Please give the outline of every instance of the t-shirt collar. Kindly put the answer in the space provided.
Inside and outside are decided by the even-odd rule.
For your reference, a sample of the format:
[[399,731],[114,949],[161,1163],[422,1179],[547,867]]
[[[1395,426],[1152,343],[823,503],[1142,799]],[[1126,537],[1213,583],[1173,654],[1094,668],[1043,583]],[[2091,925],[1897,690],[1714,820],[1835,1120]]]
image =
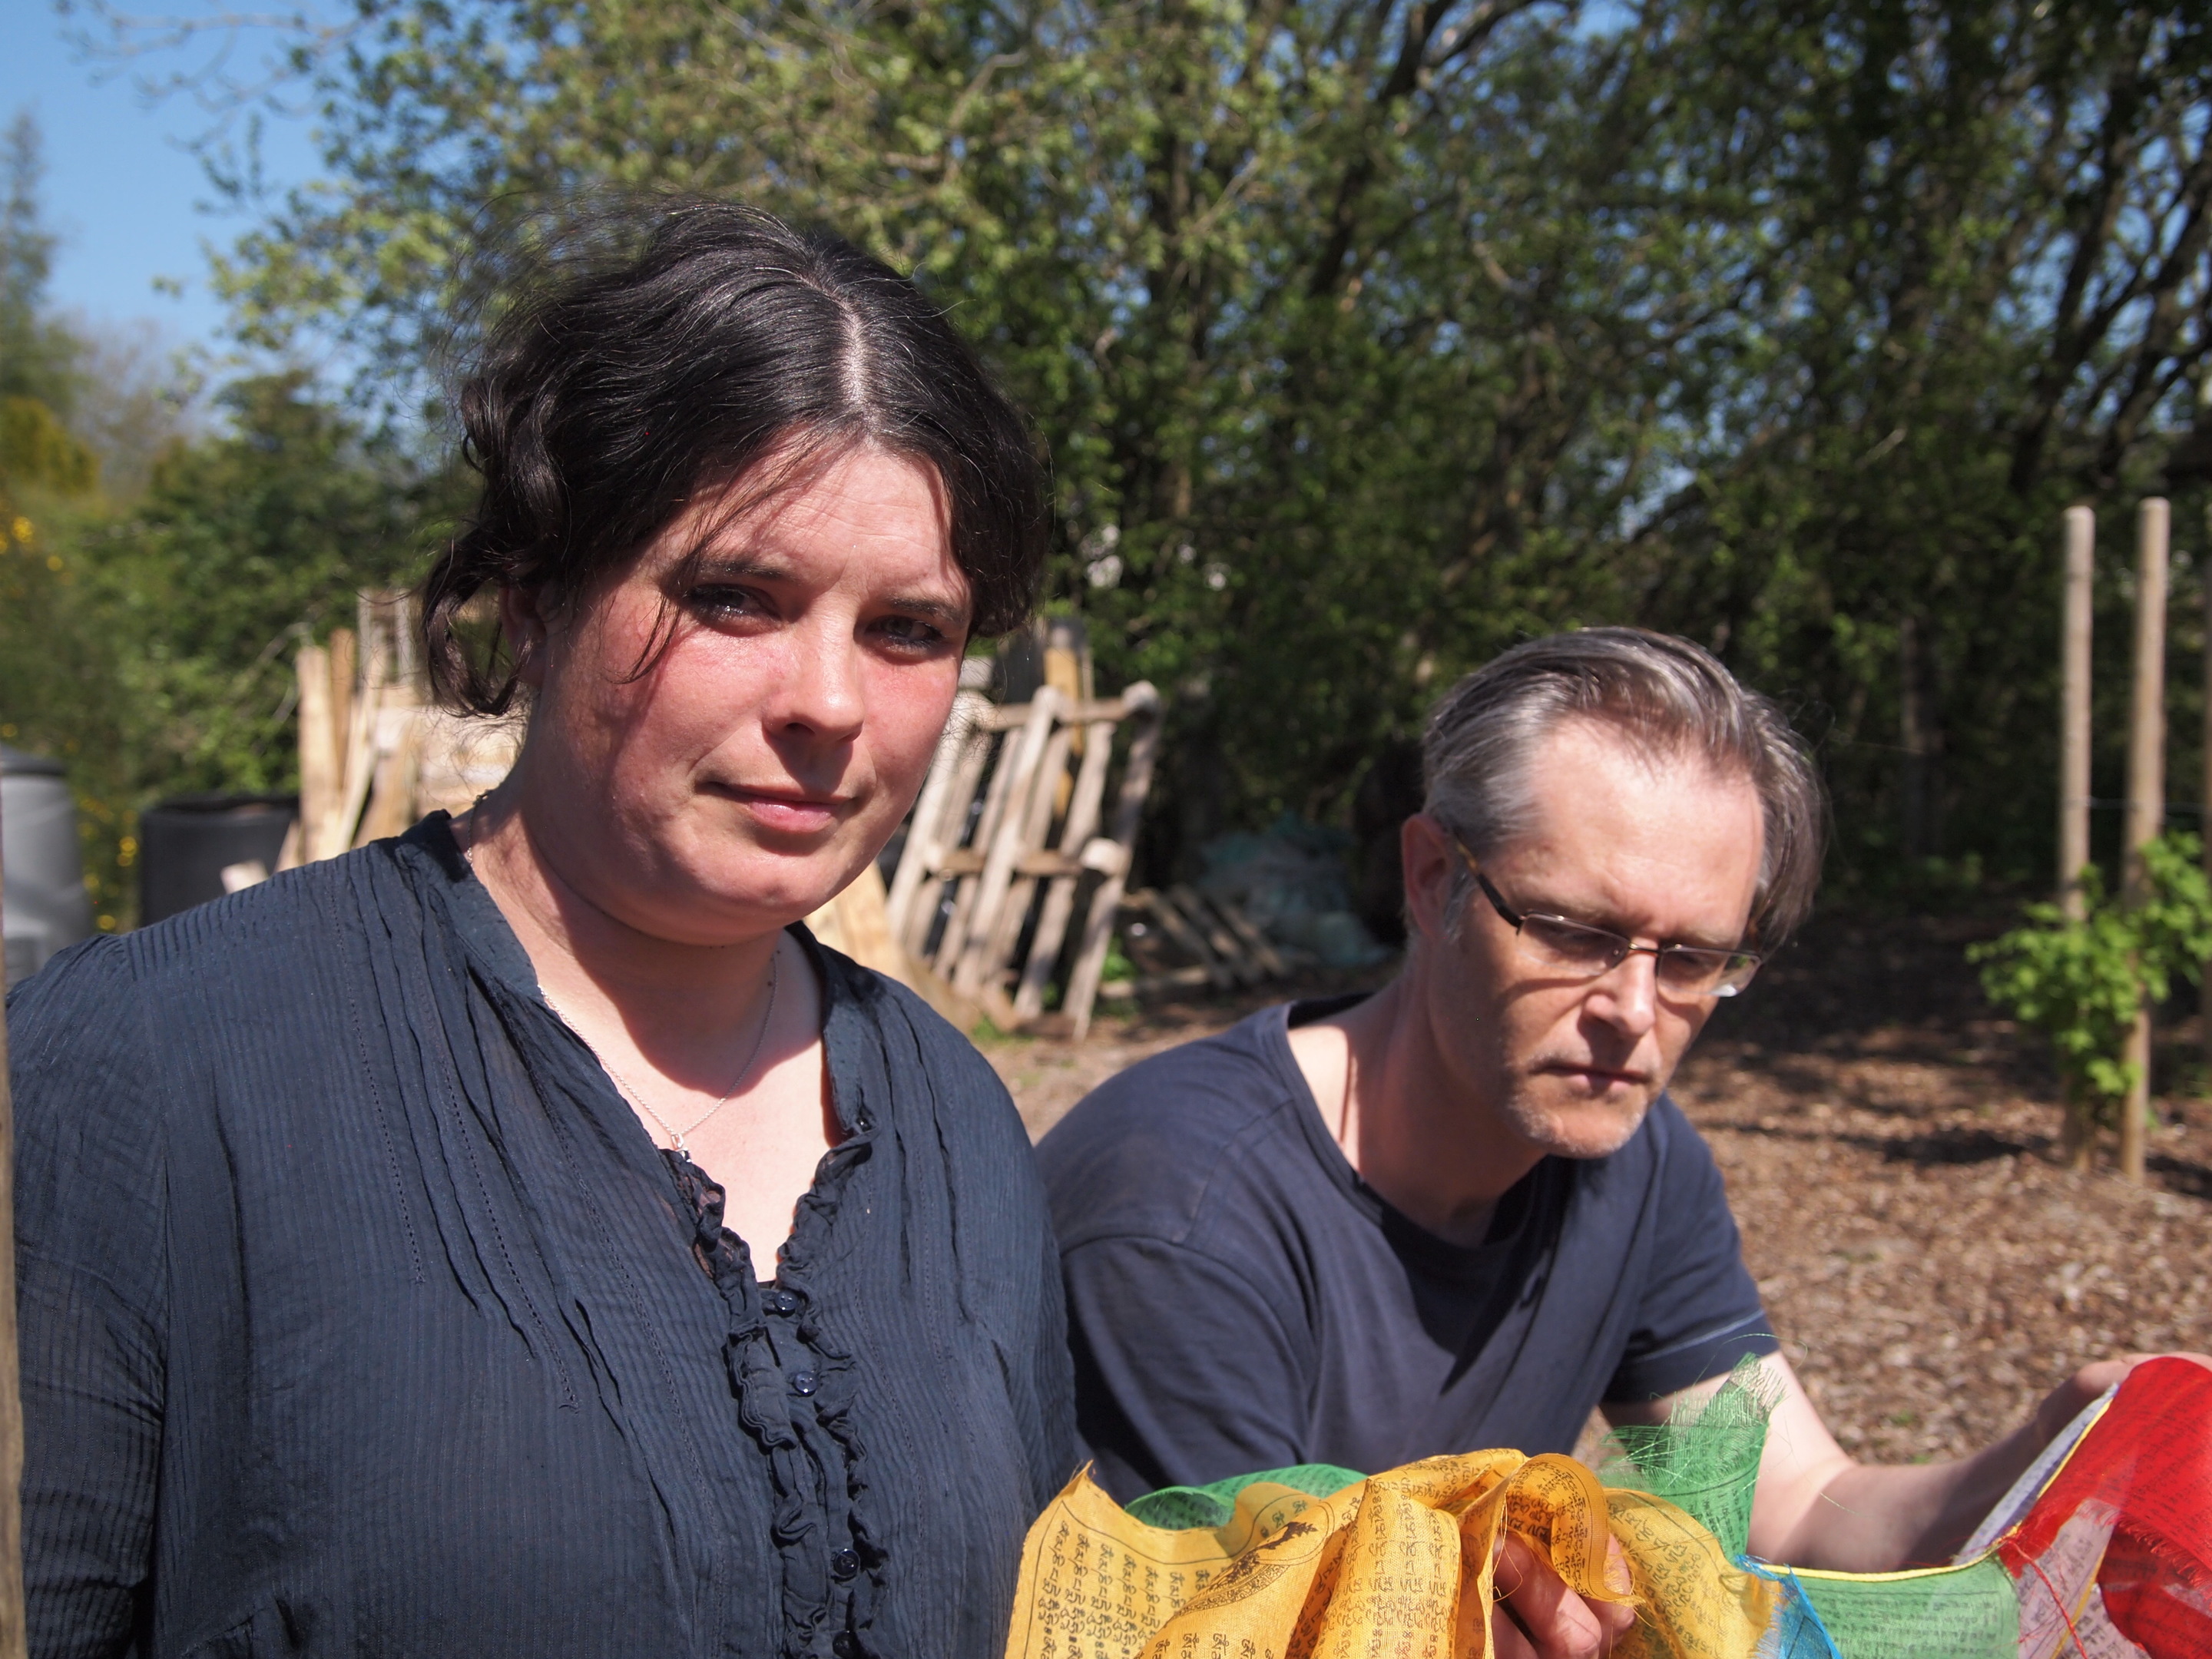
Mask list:
[[1557,1159],[1546,1158],[1499,1198],[1484,1241],[1474,1246],[1458,1244],[1436,1235],[1392,1206],[1360,1176],[1335,1139],[1287,1039],[1291,1030],[1351,1008],[1373,993],[1363,992],[1274,1006],[1255,1015],[1267,1060],[1291,1101],[1300,1126],[1318,1162],[1346,1197],[1382,1228],[1401,1257],[1424,1272],[1448,1280],[1488,1280],[1518,1243],[1534,1209],[1534,1197]]

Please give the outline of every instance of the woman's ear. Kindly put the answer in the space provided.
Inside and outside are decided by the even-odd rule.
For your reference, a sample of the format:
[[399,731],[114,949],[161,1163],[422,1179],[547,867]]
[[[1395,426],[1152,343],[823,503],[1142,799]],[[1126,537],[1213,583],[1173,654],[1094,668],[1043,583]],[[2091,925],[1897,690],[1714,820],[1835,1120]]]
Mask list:
[[1412,929],[1425,939],[1440,939],[1447,933],[1455,866],[1458,857],[1451,835],[1425,811],[1404,819],[1400,830],[1406,916]]
[[549,627],[541,604],[543,589],[526,589],[509,584],[500,590],[499,617],[503,640],[514,664],[517,681],[535,692],[543,690],[544,648]]

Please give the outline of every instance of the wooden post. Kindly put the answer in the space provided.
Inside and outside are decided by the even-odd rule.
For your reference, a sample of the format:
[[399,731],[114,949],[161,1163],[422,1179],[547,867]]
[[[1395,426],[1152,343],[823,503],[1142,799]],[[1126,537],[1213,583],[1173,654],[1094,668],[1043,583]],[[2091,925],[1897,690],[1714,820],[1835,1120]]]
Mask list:
[[1034,775],[1021,824],[1013,877],[999,904],[997,927],[988,946],[988,968],[994,977],[981,994],[987,1009],[1000,1024],[1011,1029],[1019,1018],[1012,1005],[1006,1001],[996,975],[1011,966],[1018,975],[1021,963],[1014,959],[1020,937],[1034,904],[1038,877],[1024,872],[1024,863],[1047,849],[1051,826],[1069,787],[1067,763],[1071,745],[1083,727],[1063,718],[1072,712],[1072,704],[1061,702],[1056,713],[1055,725]]
[[[2144,897],[2145,870],[2140,849],[2160,833],[2164,808],[2164,657],[2170,523],[2168,501],[2154,496],[2141,502],[2138,516],[2138,554],[2133,699],[2131,706],[2124,890],[2130,904]],[[2151,1011],[2147,1002],[2139,1010],[2130,1035],[2126,1056],[2136,1076],[2123,1109],[2119,1138],[2120,1171],[2124,1178],[2140,1184],[2145,1175],[2145,1126],[2148,1113],[2152,1046]]]
[[[390,700],[391,642],[388,629],[375,626],[360,640],[358,683],[352,688],[349,720],[335,726],[335,740],[341,752],[341,799],[322,858],[337,858],[352,848],[378,769],[382,719]],[[341,696],[336,681],[343,663],[337,647],[346,630],[334,632],[331,659],[333,708]],[[361,608],[364,621],[375,622],[377,614],[364,603]]]
[[385,707],[380,713],[374,758],[370,769],[371,783],[354,844],[360,847],[379,839],[403,835],[414,823],[420,783],[422,730],[417,708],[402,705]]
[[6,1248],[0,1249],[0,1659],[27,1659],[27,1642],[22,1567],[21,1490],[24,1455],[24,1435],[21,1395],[14,1242],[12,1103],[3,999],[0,1000],[0,1239]]
[[[1078,878],[1062,876],[1051,881],[1014,1002],[1015,1017],[1026,1021],[1042,1013],[1047,986],[1058,961],[1077,896]],[[1093,835],[1101,809],[1116,723],[1101,720],[1085,726],[1081,763],[1062,830],[1060,849],[1063,856],[1079,859]]]
[[1103,872],[1106,878],[1093,896],[1064,1004],[1072,1021],[1072,1035],[1079,1042],[1085,1036],[1127,875],[1127,857],[1132,853],[1150,787],[1161,735],[1163,702],[1151,684],[1139,681],[1125,689],[1121,701],[1132,726],[1130,744],[1109,836],[1121,848],[1124,860],[1118,867]]
[[[1003,724],[1008,709],[993,710],[994,729],[1007,732],[994,764],[988,759],[988,747],[979,750],[978,766],[991,764],[988,784],[981,786],[984,803],[968,850],[978,860],[972,872],[958,878],[933,965],[937,974],[951,981],[967,947],[969,921],[976,905],[981,885],[981,860],[994,843],[1006,809],[1016,769],[1013,763],[1018,729]],[[1028,705],[1015,705],[1026,721]]]
[[332,690],[330,653],[321,646],[308,645],[301,647],[296,659],[298,691],[297,713],[301,780],[301,860],[308,863],[331,855],[327,848],[330,828],[338,817],[343,789],[340,754],[333,726]]
[[[886,899],[887,922],[895,940],[918,957],[924,942],[916,931],[926,932],[927,914],[918,918],[914,912],[924,902],[925,882],[937,870],[947,830],[956,835],[963,825],[950,821],[951,813],[963,815],[974,795],[974,782],[951,804],[979,717],[990,705],[978,692],[964,689],[957,694],[922,791],[909,822],[908,838]],[[933,898],[936,888],[931,883],[927,892]]]
[[1031,700],[1026,721],[1009,741],[1017,746],[1000,760],[1000,768],[1011,775],[978,883],[975,904],[967,916],[963,947],[953,963],[952,988],[963,995],[980,1000],[1000,964],[992,959],[992,945],[997,935],[1001,908],[1013,882],[1015,863],[1024,850],[1024,831],[1030,826],[1030,789],[1052,735],[1061,698],[1054,688],[1041,685]]
[[2089,860],[2091,775],[2091,656],[2095,523],[2094,512],[2085,505],[2067,508],[2063,517],[2064,586],[2062,653],[2062,729],[2059,800],[2057,893],[2068,918],[2080,921],[2085,910],[2081,877]]
[[[352,629],[334,629],[328,645],[329,716],[333,753],[337,757],[337,791],[342,801],[350,783],[349,763],[349,736],[356,716],[356,694],[359,675],[359,637]],[[319,852],[318,857],[329,857],[343,849],[343,846]]]
[[[2202,789],[2203,813],[2199,827],[2203,839],[2203,861],[2208,876],[2212,876],[2212,556],[2204,561],[2203,586],[2203,642],[2204,658]],[[2208,1075],[2207,1090],[2212,1092],[2212,966],[2208,966],[2200,978],[2200,1037]],[[2212,547],[2212,501],[2206,507],[2207,547]]]

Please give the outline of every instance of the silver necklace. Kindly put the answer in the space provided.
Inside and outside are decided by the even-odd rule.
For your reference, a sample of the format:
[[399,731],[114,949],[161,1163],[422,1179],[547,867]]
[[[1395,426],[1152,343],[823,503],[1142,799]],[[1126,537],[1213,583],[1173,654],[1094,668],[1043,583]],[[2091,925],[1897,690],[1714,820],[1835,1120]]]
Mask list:
[[[771,969],[766,1007],[748,1056],[730,1090],[694,1122],[679,1130],[657,1112],[630,1084],[593,1048],[592,1053],[622,1094],[668,1136],[673,1150],[688,1161],[691,1157],[685,1137],[701,1128],[728,1104],[743,1086],[760,1054],[773,1018],[780,980],[781,939],[771,961]],[[574,1023],[556,1006],[555,1011],[574,1030]]]

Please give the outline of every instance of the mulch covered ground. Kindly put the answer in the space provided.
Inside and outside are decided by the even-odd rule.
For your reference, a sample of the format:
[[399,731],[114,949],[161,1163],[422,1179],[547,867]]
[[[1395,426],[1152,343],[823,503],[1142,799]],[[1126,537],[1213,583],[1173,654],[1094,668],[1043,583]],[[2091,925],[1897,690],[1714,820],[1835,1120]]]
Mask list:
[[[1746,1254],[1794,1363],[1846,1449],[1878,1462],[1911,1461],[1961,1454],[2013,1427],[2057,1379],[2086,1360],[2130,1350],[2212,1349],[2212,1105],[2167,1093],[2159,1103],[2167,1123],[2151,1138],[2151,1184],[2138,1189],[2106,1173],[2078,1176],[2057,1163],[2056,1092],[2042,1047],[1988,1009],[1961,955],[1966,944],[1996,930],[1985,922],[1916,920],[1818,922],[1739,1003],[1723,1007],[1676,1080],[1675,1095],[1712,1145],[1745,1237]],[[1183,1002],[1100,1020],[1083,1046],[1048,1039],[999,1041],[987,1049],[1038,1134],[1094,1085],[1145,1054],[1222,1026],[1273,996]],[[2163,1031],[2161,1077],[2198,1077],[2193,1020]]]

